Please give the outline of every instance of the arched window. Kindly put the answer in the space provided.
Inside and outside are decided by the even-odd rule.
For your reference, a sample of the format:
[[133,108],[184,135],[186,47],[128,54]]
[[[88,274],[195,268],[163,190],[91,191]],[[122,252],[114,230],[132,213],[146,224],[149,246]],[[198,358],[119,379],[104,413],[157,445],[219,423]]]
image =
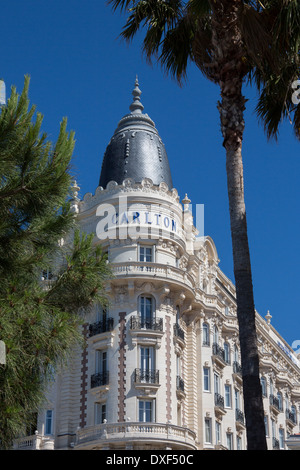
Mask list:
[[139,298],[139,305],[138,309],[139,313],[139,318],[141,325],[142,328],[151,328],[155,315],[155,300],[152,296],[148,295],[141,295]]
[[209,329],[209,325],[207,323],[203,323],[202,327],[203,329],[203,345],[209,346],[210,344]]

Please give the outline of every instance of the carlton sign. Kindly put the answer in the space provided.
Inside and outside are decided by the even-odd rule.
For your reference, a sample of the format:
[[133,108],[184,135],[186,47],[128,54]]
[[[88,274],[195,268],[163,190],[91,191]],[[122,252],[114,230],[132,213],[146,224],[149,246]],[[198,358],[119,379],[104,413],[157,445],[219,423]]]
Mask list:
[[97,207],[96,216],[101,218],[96,227],[96,234],[99,239],[103,240],[108,238],[113,239],[119,238],[123,239],[130,238],[135,238],[145,236],[152,238],[157,238],[166,232],[169,234],[179,235],[181,223],[179,219],[174,216],[173,212],[164,210],[158,213],[157,206],[150,207],[142,205],[138,206],[135,204],[133,209],[129,208],[125,204],[120,204],[117,208],[113,205],[109,204],[102,204]]

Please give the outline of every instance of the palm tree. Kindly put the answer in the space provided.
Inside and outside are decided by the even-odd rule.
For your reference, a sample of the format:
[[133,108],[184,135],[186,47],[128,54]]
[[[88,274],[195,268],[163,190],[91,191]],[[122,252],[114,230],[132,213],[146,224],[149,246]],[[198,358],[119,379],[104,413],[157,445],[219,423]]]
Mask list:
[[[129,42],[142,27],[146,30],[142,47],[143,51],[150,63],[152,58],[157,59],[163,69],[181,84],[186,77],[189,61],[194,62],[204,76],[219,86],[221,99],[218,103],[224,147],[226,152],[226,168],[234,270],[239,328],[245,411],[248,450],[267,450],[261,388],[259,376],[259,360],[255,320],[255,310],[244,195],[244,185],[242,151],[242,145],[244,129],[244,113],[246,100],[242,92],[242,87],[246,80],[250,80],[264,90],[273,72],[278,76],[279,70],[277,57],[275,53],[274,30],[278,20],[278,16],[291,1],[275,0],[187,0],[108,0],[115,12],[118,8],[129,15],[120,37]],[[287,14],[281,26],[290,30],[291,17]],[[281,27],[276,29],[279,40]],[[282,40],[282,49],[288,44]]]
[[268,139],[278,139],[280,123],[284,120],[288,119],[293,128],[296,139],[300,140],[300,104],[300,57],[299,53],[300,47],[300,1],[277,2],[278,12],[275,20],[273,24],[273,40],[277,46],[277,59],[280,63],[280,73],[265,66],[263,73],[258,67],[254,70],[250,77],[259,91],[259,99],[256,108],[257,114],[264,127]]

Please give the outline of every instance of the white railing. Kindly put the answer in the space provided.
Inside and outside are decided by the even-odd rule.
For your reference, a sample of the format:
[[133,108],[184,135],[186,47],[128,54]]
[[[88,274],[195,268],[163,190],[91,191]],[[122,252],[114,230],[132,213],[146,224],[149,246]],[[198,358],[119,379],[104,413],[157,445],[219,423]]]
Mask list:
[[28,436],[21,438],[20,438],[14,441],[14,447],[13,445],[14,450],[53,450],[54,448],[54,439],[50,437],[46,437],[38,434],[38,432],[37,432],[33,435]]
[[196,448],[195,442],[196,436],[194,432],[187,428],[170,424],[158,423],[126,422],[121,423],[106,423],[77,430],[75,447],[79,447],[93,441],[105,441],[107,444],[109,441],[120,440],[129,440],[140,439],[152,441],[159,440],[176,442],[178,444],[185,445],[191,448]]
[[193,287],[194,283],[192,275],[188,272],[174,266],[167,265],[150,262],[131,262],[115,263],[111,262],[111,267],[114,275],[117,276],[127,275],[125,276],[136,275],[142,276],[153,275],[165,278],[170,279],[186,284],[191,287]]

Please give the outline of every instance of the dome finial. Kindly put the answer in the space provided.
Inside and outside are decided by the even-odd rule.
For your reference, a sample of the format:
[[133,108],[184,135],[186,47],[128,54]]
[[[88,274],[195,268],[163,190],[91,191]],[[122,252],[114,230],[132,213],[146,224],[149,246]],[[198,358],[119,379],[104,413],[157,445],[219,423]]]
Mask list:
[[132,93],[133,97],[133,101],[129,108],[132,114],[133,113],[142,113],[144,107],[140,101],[141,90],[139,88],[138,76],[136,74],[135,87]]

